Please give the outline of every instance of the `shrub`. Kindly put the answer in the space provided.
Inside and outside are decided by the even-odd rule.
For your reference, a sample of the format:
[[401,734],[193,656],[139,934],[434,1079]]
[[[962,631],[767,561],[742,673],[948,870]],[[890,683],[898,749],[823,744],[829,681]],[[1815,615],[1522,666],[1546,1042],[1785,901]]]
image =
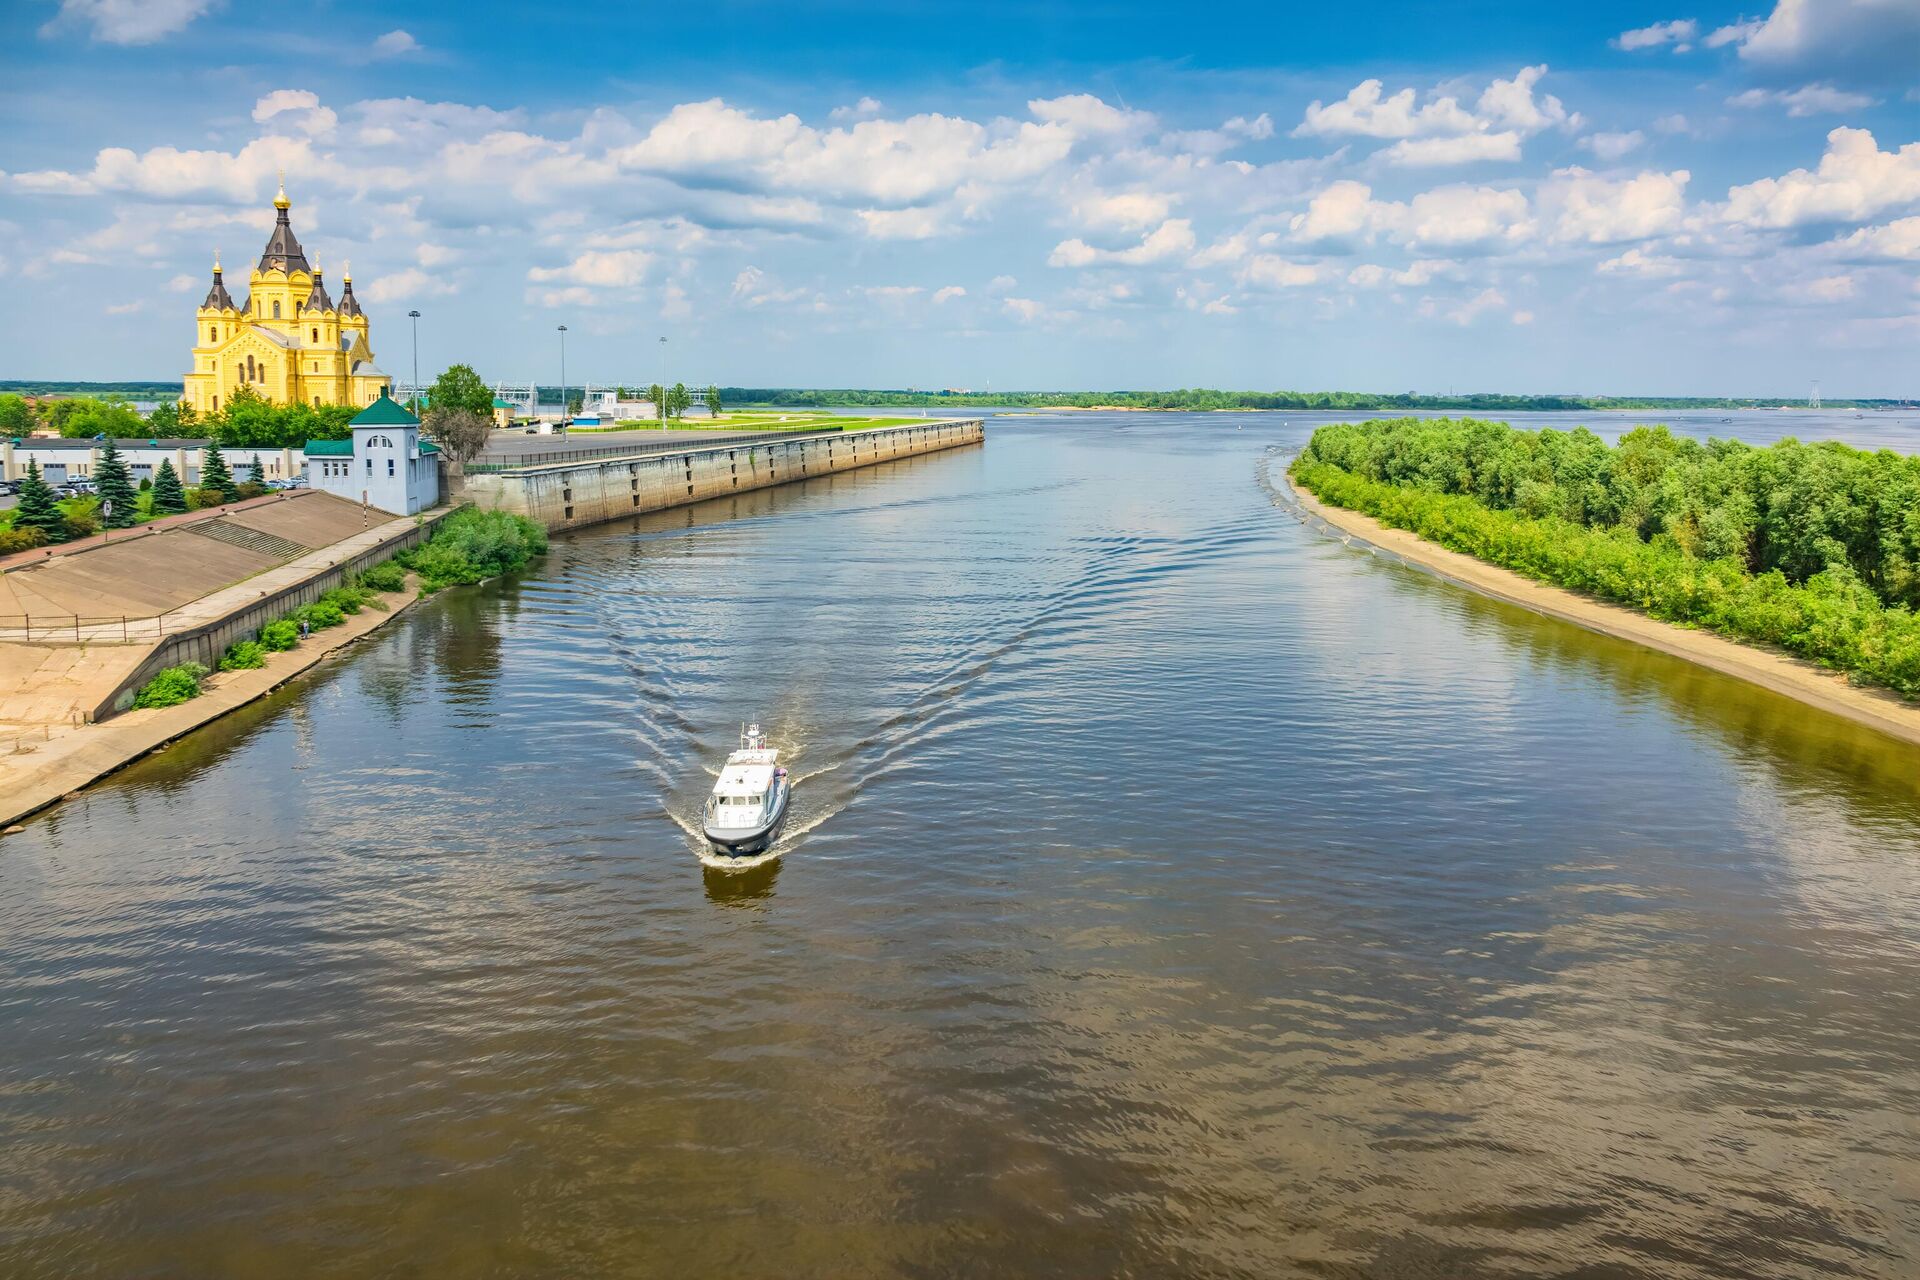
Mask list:
[[85,537],[99,532],[102,527],[99,499],[91,496],[84,496],[62,501],[58,505],[64,520],[68,540]]
[[185,490],[187,509],[195,511],[220,506],[227,500],[225,494],[217,488],[209,487],[198,487]]
[[420,575],[423,595],[450,585],[473,583],[523,567],[531,558],[545,553],[547,546],[546,532],[540,525],[514,514],[466,507],[444,520],[428,542],[397,555],[396,562]]
[[406,570],[395,561],[389,560],[372,566],[360,574],[357,580],[359,585],[370,590],[389,593],[403,591],[406,585]]
[[345,623],[345,613],[339,604],[322,597],[322,598],[295,610],[292,616],[296,622],[305,620],[310,629],[315,631],[341,625]]
[[266,624],[262,629],[260,635],[260,644],[267,650],[277,652],[292,650],[299,642],[299,634],[297,622],[291,618],[282,618]]
[[45,535],[40,529],[30,526],[0,528],[0,555],[32,549],[44,545],[47,540]]
[[160,708],[179,705],[201,694],[201,681],[208,673],[208,668],[199,663],[189,662],[164,669],[153,677],[136,695],[134,706],[138,708]]
[[236,495],[238,499],[243,500],[260,497],[269,491],[264,484],[251,481],[239,483],[236,487]]
[[265,665],[267,649],[261,642],[246,640],[235,642],[228,648],[219,661],[219,669],[223,671],[260,668]]

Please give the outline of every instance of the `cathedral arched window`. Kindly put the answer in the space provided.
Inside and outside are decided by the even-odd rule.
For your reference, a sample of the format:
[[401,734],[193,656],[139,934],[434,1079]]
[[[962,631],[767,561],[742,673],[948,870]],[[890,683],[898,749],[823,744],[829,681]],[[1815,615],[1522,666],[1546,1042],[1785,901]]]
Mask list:
[[318,331],[317,327],[311,329],[311,340],[317,344],[319,340]]
[[280,319],[282,314],[281,303],[277,300],[272,303],[272,318],[276,319]]
[[209,334],[209,343],[211,344],[217,341],[217,328],[213,327],[210,327]]

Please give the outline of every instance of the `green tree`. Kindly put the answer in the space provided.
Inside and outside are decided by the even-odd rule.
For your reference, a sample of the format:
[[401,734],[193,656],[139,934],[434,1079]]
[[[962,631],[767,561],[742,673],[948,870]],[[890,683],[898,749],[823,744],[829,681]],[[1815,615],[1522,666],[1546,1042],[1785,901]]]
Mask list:
[[470,365],[456,363],[442,372],[429,389],[427,395],[428,403],[433,409],[466,410],[488,418],[492,413],[493,392]]
[[53,492],[43,479],[37,461],[30,458],[19,492],[13,523],[16,528],[31,528],[39,530],[47,542],[54,543],[67,541],[68,531],[65,516],[59,509]]
[[683,417],[692,402],[690,392],[683,382],[677,382],[668,393],[668,399],[671,412],[674,417]]
[[223,503],[238,499],[238,487],[229,470],[220,449],[218,440],[209,442],[204,452],[200,475],[200,488],[216,490],[221,494]]
[[196,425],[197,415],[191,404],[187,402],[164,401],[146,419],[147,431],[151,437],[177,437],[182,433],[190,430]]
[[722,411],[723,401],[719,385],[711,385],[707,388],[706,401],[709,412],[713,417],[718,417]]
[[85,438],[100,436],[129,438],[139,436],[143,429],[142,419],[131,407],[123,403],[84,397],[73,397],[55,401],[47,412],[47,422],[62,436],[68,438]]
[[179,476],[169,459],[163,459],[155,475],[152,492],[151,509],[156,516],[182,513],[188,510],[185,493]]
[[31,428],[33,420],[32,408],[20,394],[0,394],[0,433],[9,436],[24,436]]
[[249,482],[259,485],[264,485],[266,481],[265,470],[260,454],[256,451],[252,456],[249,463]]
[[582,391],[574,391],[569,393],[566,407],[566,411],[569,416],[579,413],[584,405],[584,396]]
[[655,383],[650,386],[648,392],[648,398],[655,408],[656,416],[664,423],[668,416],[667,393],[665,387],[661,384]]
[[94,468],[93,477],[101,499],[103,512],[111,504],[110,513],[104,516],[103,522],[109,528],[130,528],[136,523],[136,494],[127,466],[114,441],[109,438],[103,445],[99,461]]

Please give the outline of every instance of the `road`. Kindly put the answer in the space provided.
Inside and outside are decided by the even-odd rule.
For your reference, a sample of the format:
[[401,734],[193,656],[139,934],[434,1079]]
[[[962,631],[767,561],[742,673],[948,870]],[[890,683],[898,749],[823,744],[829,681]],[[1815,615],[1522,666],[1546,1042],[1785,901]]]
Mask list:
[[488,461],[504,461],[529,455],[562,452],[606,452],[637,445],[691,443],[757,433],[750,429],[720,427],[703,430],[671,430],[649,429],[629,431],[598,431],[563,434],[529,434],[523,431],[496,430],[489,439],[485,452]]

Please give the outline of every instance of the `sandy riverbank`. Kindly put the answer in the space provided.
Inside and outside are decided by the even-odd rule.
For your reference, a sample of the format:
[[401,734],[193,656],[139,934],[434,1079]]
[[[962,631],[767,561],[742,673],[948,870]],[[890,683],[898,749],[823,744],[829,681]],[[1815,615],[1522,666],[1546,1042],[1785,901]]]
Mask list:
[[1790,656],[1745,645],[1712,633],[1678,627],[1620,607],[1539,582],[1428,541],[1408,531],[1391,528],[1364,514],[1324,503],[1283,473],[1284,481],[1304,509],[1333,526],[1472,589],[1603,634],[1629,640],[1746,681],[1914,744],[1920,744],[1920,708],[1888,692],[1852,686],[1843,676]]
[[171,708],[130,711],[102,723],[47,727],[39,744],[24,738],[16,751],[0,755],[0,826],[15,823],[180,737],[267,694],[337,652],[395,619],[418,599],[415,583],[410,575],[408,590],[379,596],[385,610],[370,605],[338,627],[316,632],[293,650],[268,654],[265,668],[217,673],[206,679],[201,696]]

